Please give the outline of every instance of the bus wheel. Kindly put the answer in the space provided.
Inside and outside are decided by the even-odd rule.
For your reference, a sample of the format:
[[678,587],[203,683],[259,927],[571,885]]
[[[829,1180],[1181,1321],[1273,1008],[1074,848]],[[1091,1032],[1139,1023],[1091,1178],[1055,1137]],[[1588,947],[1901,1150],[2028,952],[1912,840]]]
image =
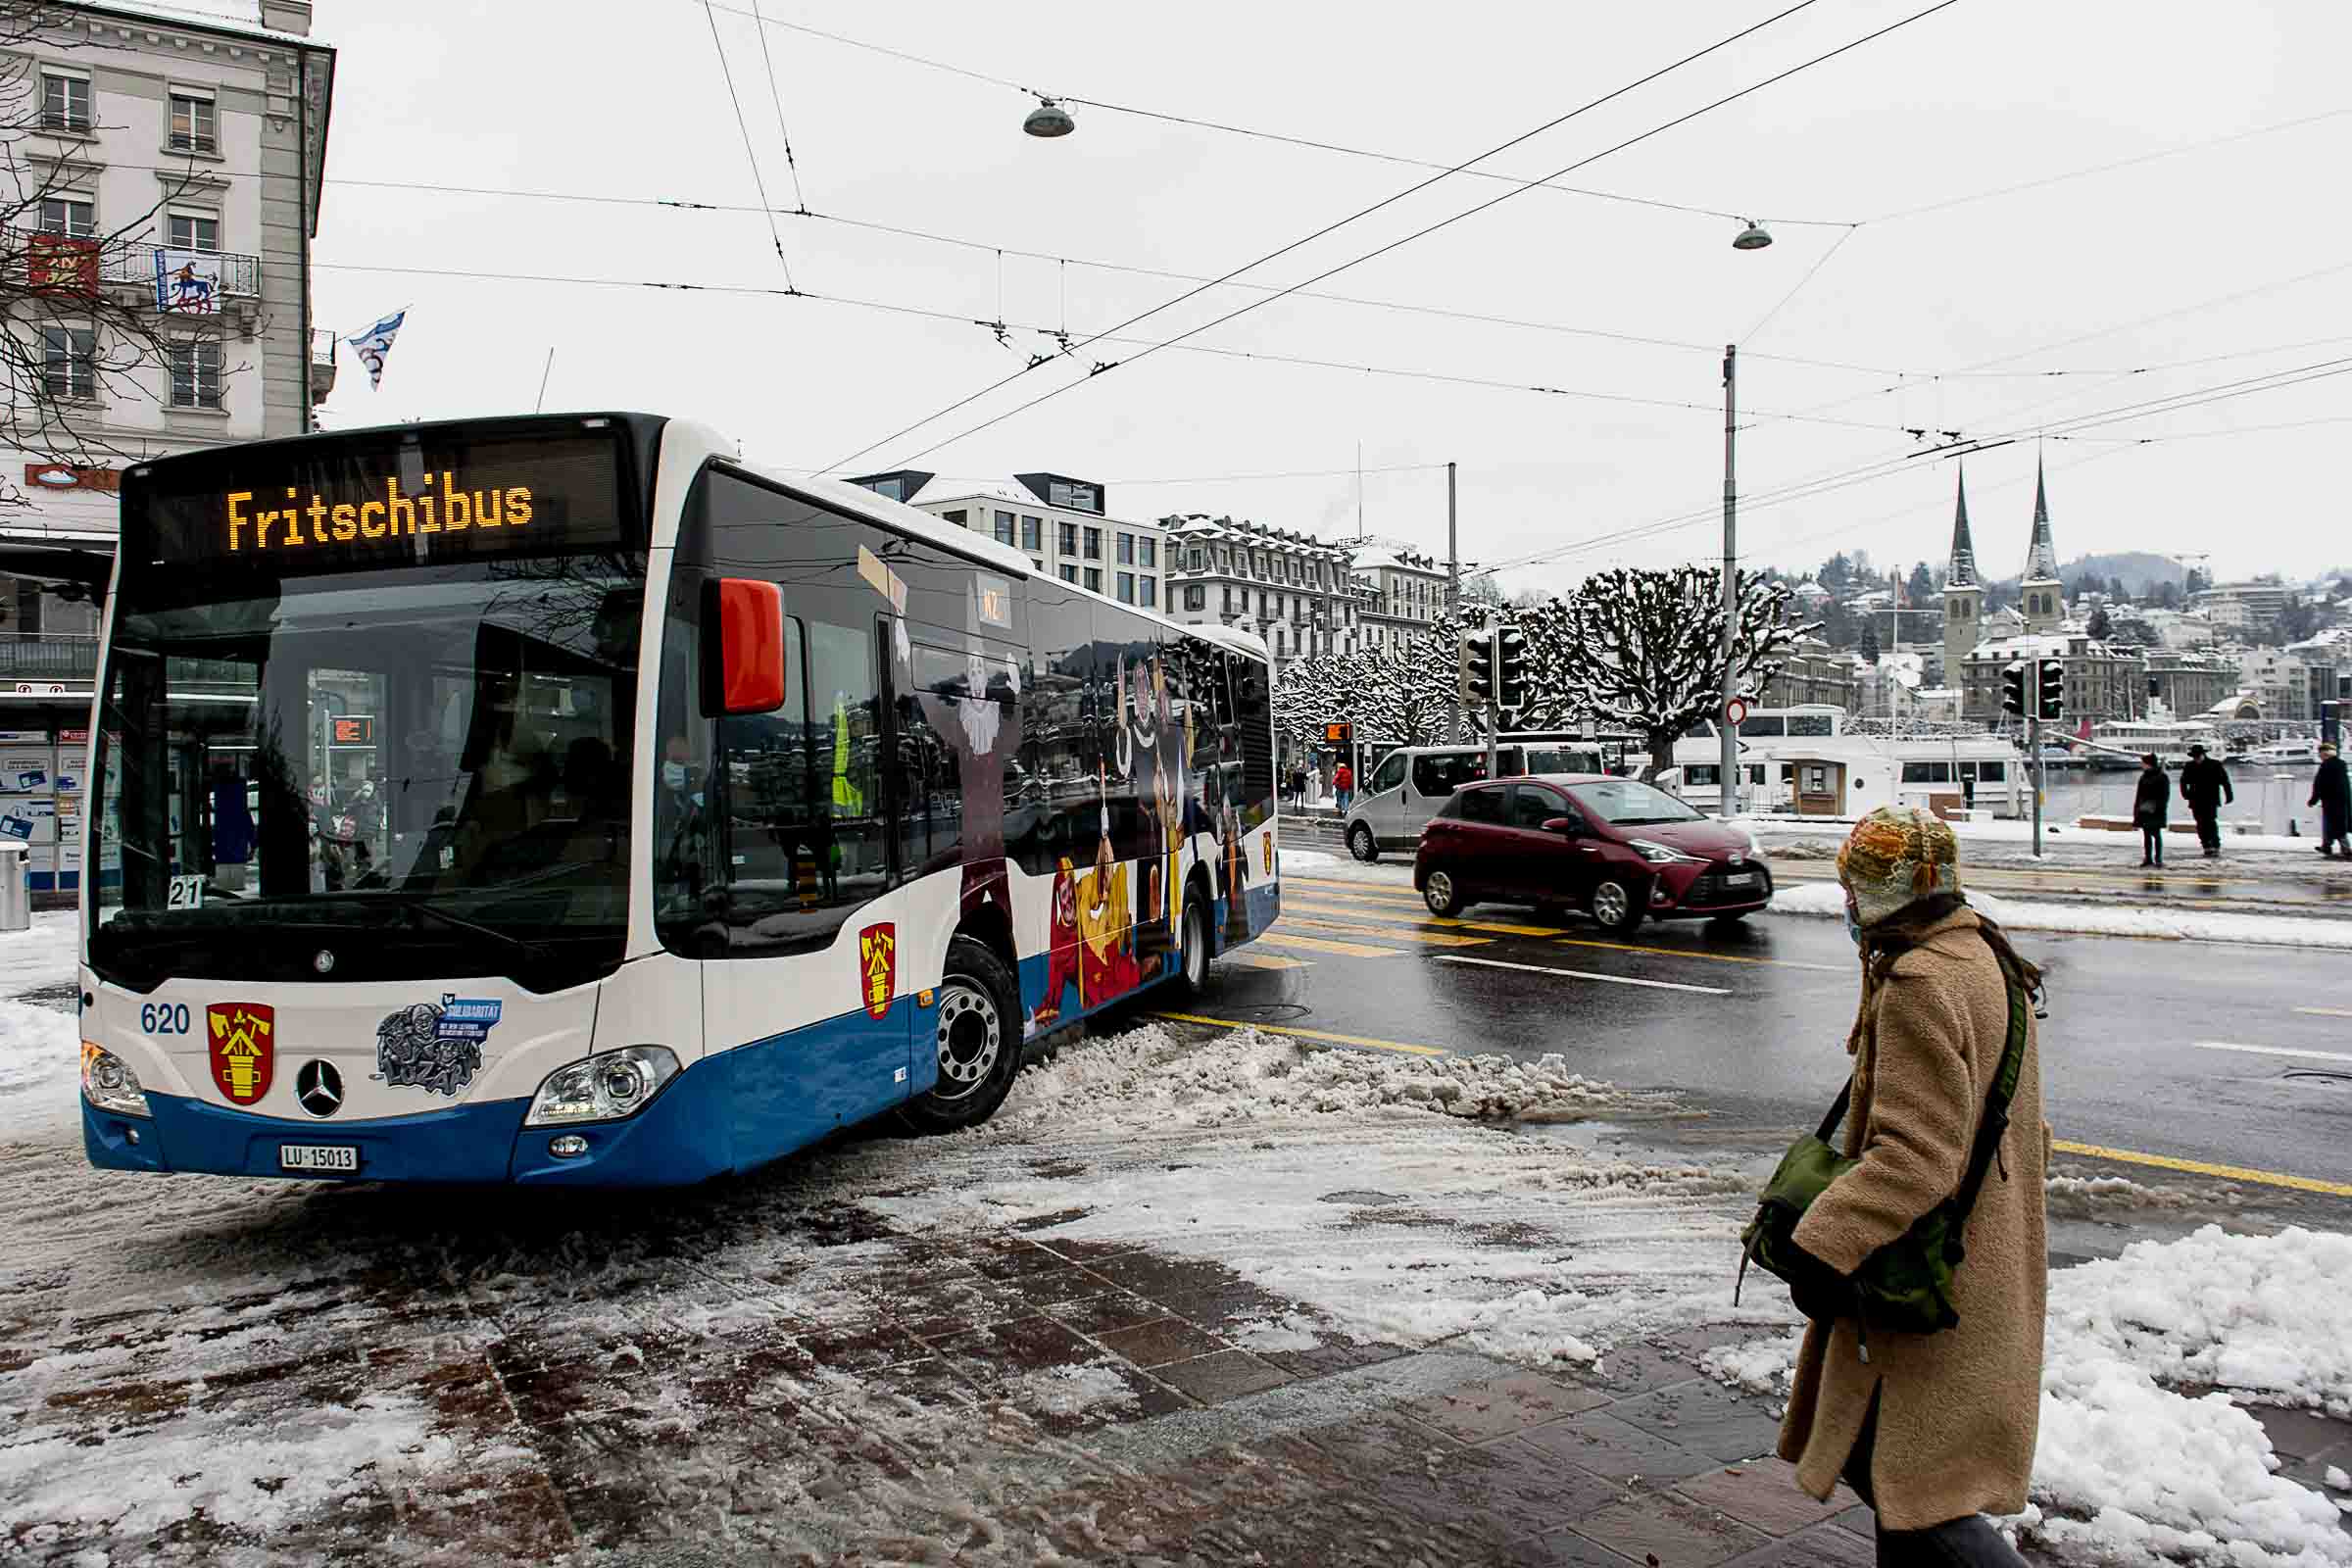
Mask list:
[[1375,837],[1368,824],[1359,821],[1349,832],[1348,841],[1350,851],[1357,860],[1368,863],[1377,861],[1379,853]]
[[1210,956],[1208,923],[1203,907],[1204,891],[1188,895],[1183,916],[1181,965],[1178,988],[1183,994],[1196,995],[1203,988]]
[[917,1042],[917,1048],[937,1051],[939,1079],[934,1087],[903,1107],[901,1115],[916,1132],[950,1132],[985,1121],[1004,1100],[1019,1069],[1022,1052],[1017,987],[1010,972],[989,948],[970,938],[956,937],[951,943],[932,1016],[935,1025],[932,1042]]

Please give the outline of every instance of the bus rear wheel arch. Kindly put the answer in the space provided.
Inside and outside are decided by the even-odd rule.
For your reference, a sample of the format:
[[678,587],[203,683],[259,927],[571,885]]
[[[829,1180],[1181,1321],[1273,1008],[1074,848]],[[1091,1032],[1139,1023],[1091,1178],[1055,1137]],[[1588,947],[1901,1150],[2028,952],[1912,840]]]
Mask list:
[[989,947],[970,937],[958,936],[951,942],[934,1005],[929,1011],[931,1032],[916,1039],[914,1049],[937,1054],[937,1084],[903,1106],[900,1115],[913,1130],[926,1133],[951,1132],[986,1121],[1004,1102],[1020,1067],[1022,1056],[1022,1017],[1013,973]]

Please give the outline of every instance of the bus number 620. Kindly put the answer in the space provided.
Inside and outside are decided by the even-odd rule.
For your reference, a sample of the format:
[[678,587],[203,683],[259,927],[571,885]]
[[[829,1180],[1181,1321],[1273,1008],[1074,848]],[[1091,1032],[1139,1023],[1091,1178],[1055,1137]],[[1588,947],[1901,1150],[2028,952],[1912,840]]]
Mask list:
[[145,1033],[167,1035],[184,1035],[190,1028],[190,1007],[184,1004],[146,1004],[141,1006],[141,1028]]

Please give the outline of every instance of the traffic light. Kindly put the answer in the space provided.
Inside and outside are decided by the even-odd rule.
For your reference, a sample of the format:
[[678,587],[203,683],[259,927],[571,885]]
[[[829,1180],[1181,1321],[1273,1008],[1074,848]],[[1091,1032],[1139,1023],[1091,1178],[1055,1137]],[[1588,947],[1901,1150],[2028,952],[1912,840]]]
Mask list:
[[1338,721],[1327,722],[1325,729],[1325,744],[1335,748],[1345,748],[1352,744],[1352,723]]
[[1527,703],[1527,662],[1528,641],[1525,633],[1516,626],[1504,624],[1496,627],[1494,634],[1494,660],[1497,706],[1504,710],[1519,710]]
[[1494,646],[1493,637],[1485,632],[1464,633],[1460,649],[1460,669],[1470,703],[1482,707],[1493,703],[1496,694],[1494,661]]
[[2037,661],[2036,716],[2044,720],[2053,720],[2062,717],[2064,704],[2064,663],[2058,660]]
[[2027,711],[2027,684],[2026,665],[2021,662],[2012,662],[2004,666],[2001,674],[2003,691],[2001,706],[2005,713],[2023,717]]

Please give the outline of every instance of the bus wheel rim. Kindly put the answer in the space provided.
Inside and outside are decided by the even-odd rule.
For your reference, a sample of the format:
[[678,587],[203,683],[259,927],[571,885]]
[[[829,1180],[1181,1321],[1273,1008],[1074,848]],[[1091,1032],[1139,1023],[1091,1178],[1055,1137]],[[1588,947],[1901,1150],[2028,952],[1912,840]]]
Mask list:
[[1002,1028],[995,1004],[979,988],[959,979],[950,981],[941,994],[936,1034],[941,1099],[960,1099],[988,1081],[1002,1050]]

